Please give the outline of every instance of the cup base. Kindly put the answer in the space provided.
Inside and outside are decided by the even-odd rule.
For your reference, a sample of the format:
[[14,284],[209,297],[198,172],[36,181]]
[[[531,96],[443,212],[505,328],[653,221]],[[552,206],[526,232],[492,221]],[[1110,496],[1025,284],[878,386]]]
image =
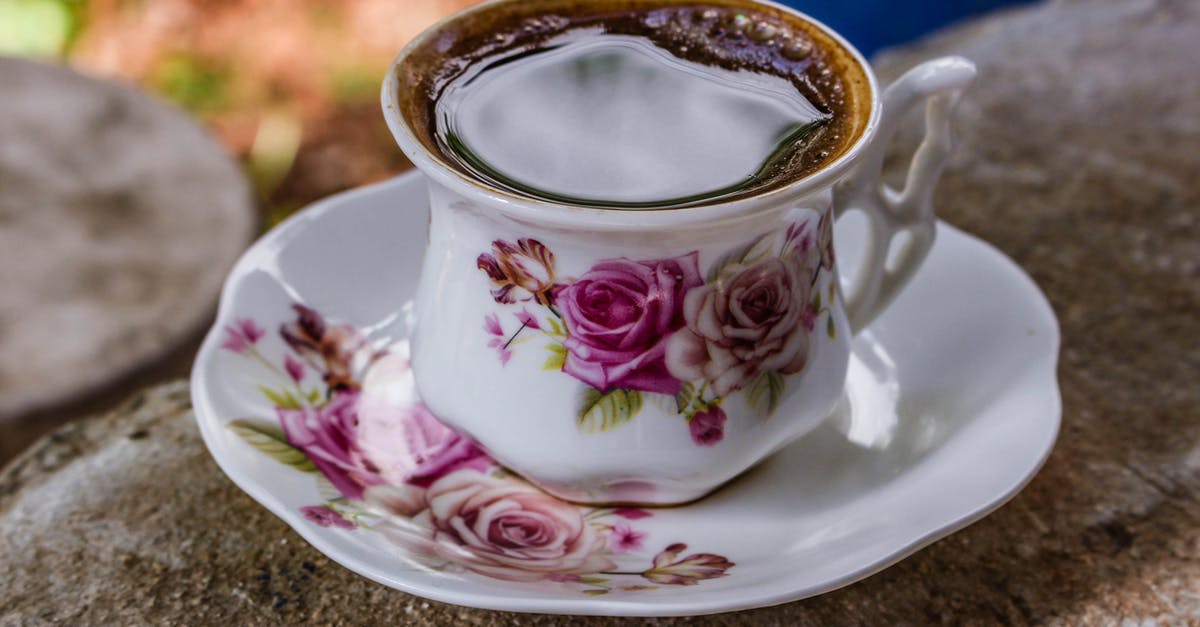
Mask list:
[[583,488],[576,485],[556,484],[537,481],[531,477],[523,476],[527,481],[556,498],[576,504],[600,508],[661,508],[687,505],[700,500],[719,490],[729,481],[700,489],[664,487],[645,481],[628,481],[614,482]]

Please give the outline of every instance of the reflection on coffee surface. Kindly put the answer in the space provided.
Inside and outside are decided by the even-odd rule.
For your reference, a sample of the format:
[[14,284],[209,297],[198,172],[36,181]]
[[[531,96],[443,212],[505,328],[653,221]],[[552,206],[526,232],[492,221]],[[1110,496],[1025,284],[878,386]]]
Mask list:
[[442,156],[478,179],[520,195],[558,202],[635,209],[685,206],[740,196],[816,171],[843,151],[848,141],[843,78],[833,71],[829,51],[819,47],[810,34],[773,16],[702,6],[684,6],[653,10],[564,17],[541,16],[499,25],[446,66],[430,104],[431,128]]

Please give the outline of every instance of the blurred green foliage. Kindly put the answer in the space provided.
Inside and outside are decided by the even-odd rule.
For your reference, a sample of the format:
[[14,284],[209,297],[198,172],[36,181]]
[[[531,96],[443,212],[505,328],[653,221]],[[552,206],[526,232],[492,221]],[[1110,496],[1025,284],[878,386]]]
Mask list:
[[216,63],[185,54],[179,53],[166,58],[157,69],[153,81],[157,91],[177,104],[194,113],[202,114],[219,110],[227,105],[227,91],[226,86],[230,77],[228,69]]
[[54,58],[64,54],[79,31],[81,16],[85,8],[83,0],[0,0],[0,54]]
[[340,104],[358,104],[378,99],[379,85],[382,78],[377,70],[364,67],[344,67],[334,71],[332,78],[333,99]]

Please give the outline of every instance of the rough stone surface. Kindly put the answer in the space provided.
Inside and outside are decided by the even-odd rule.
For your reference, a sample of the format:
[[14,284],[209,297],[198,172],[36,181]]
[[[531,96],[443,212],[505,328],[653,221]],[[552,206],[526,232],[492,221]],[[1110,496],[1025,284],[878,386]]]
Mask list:
[[[963,104],[961,153],[937,195],[944,217],[998,245],[1034,275],[1059,313],[1064,333],[1061,373],[1065,421],[1058,446],[1041,473],[1014,501],[989,517],[871,578],[827,595],[774,608],[695,619],[696,624],[1098,624],[1200,624],[1200,272],[1200,76],[1193,65],[1200,54],[1200,5],[1186,0],[1155,2],[1057,3],[1011,12],[967,25],[880,60],[881,74],[890,78],[918,60],[943,52],[962,52],[981,63],[981,83]],[[225,479],[205,453],[189,415],[185,387],[180,383],[151,390],[107,418],[69,427],[35,447],[0,476],[0,623],[268,623],[601,624],[606,620],[480,612],[426,601],[376,585],[329,562]]]
[[60,67],[11,58],[0,59],[0,255],[0,421],[78,398],[103,387],[162,357],[195,334],[212,313],[222,278],[252,235],[258,219],[249,186],[235,164],[203,130],[183,114],[124,85],[88,78]]

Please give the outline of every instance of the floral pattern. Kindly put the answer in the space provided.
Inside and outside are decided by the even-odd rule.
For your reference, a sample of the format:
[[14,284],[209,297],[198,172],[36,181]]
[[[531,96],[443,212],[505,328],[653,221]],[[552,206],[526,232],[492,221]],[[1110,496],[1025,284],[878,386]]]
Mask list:
[[822,273],[833,270],[832,214],[825,210],[819,219],[793,223],[779,233],[767,233],[720,257],[701,275],[697,250],[677,257],[640,260],[622,258],[601,260],[577,278],[559,277],[551,249],[534,239],[494,240],[491,253],[481,254],[476,263],[493,284],[492,295],[498,305],[533,304],[512,312],[518,327],[505,331],[499,311],[485,314],[484,327],[503,367],[508,365],[517,346],[539,333],[548,340],[544,369],[564,372],[582,383],[577,421],[582,432],[601,432],[630,422],[641,409],[645,394],[684,418],[695,444],[712,447],[723,441],[727,416],[721,405],[733,394],[742,393],[757,414],[770,417],[786,393],[787,376],[799,374],[807,368],[818,318],[825,316],[825,333],[832,339],[837,335],[828,304],[835,298],[836,281],[829,280],[825,295],[817,288]]
[[719,398],[743,389],[764,373],[794,374],[801,372],[806,365],[814,317],[810,305],[811,271],[799,255],[785,257],[766,257],[749,262],[736,261],[723,266],[714,281],[689,292],[683,307],[687,328],[670,336],[667,363],[672,374],[684,380],[702,380],[708,383]]
[[351,325],[328,325],[317,312],[301,304],[292,306],[298,315],[295,320],[281,327],[280,334],[283,339],[299,357],[320,373],[327,386],[333,389],[356,389],[358,377],[374,356],[366,349],[365,340]]
[[681,303],[691,289],[701,285],[696,252],[679,258],[641,261],[617,259],[600,262],[578,279],[557,290],[554,297],[566,331],[562,344],[566,354],[562,371],[603,392],[617,388],[674,395],[679,393],[682,383],[668,371],[666,360],[667,339],[685,324]]
[[[380,389],[392,389],[397,377],[411,376],[407,359],[376,348],[354,326],[332,324],[311,308],[295,305],[296,318],[278,328],[286,352],[276,365],[259,347],[267,332],[252,320],[243,319],[226,327],[225,350],[257,363],[277,380],[277,386],[258,386],[274,407],[274,420],[237,420],[228,427],[257,450],[298,471],[316,475],[324,503],[302,506],[299,512],[308,523],[333,530],[376,532],[430,569],[461,570],[505,581],[546,582],[573,587],[588,595],[649,590],[663,586],[690,585],[726,575],[735,563],[715,553],[688,553],[685,544],[671,543],[652,556],[645,553],[653,537],[638,525],[654,513],[642,508],[593,508],[567,503],[545,493],[499,465],[472,440],[441,423],[420,402],[399,402]],[[660,285],[680,281],[679,266],[658,264],[640,275]],[[522,328],[540,330],[541,321],[523,309],[516,317]],[[502,333],[498,317],[488,317],[484,329],[496,337]],[[538,303],[537,290],[526,290],[524,300]],[[306,384],[309,369],[318,375],[319,382]],[[382,377],[383,385],[367,385],[372,377]],[[710,418],[702,418],[703,430],[711,431]],[[663,269],[672,276],[652,277]],[[513,287],[505,295],[522,294]],[[682,317],[670,323],[683,326]]]
[[353,499],[361,499],[364,489],[384,482],[377,469],[363,453],[356,438],[358,395],[358,391],[345,391],[334,395],[322,406],[277,407],[276,412],[287,443],[305,455],[316,467],[343,495]]
[[487,273],[495,286],[491,295],[498,302],[509,304],[521,301],[533,301],[546,306],[551,302],[551,291],[554,286],[554,255],[549,249],[536,240],[526,238],[518,240],[515,244],[500,240],[493,242],[492,254],[481,254],[477,259],[477,267]]

